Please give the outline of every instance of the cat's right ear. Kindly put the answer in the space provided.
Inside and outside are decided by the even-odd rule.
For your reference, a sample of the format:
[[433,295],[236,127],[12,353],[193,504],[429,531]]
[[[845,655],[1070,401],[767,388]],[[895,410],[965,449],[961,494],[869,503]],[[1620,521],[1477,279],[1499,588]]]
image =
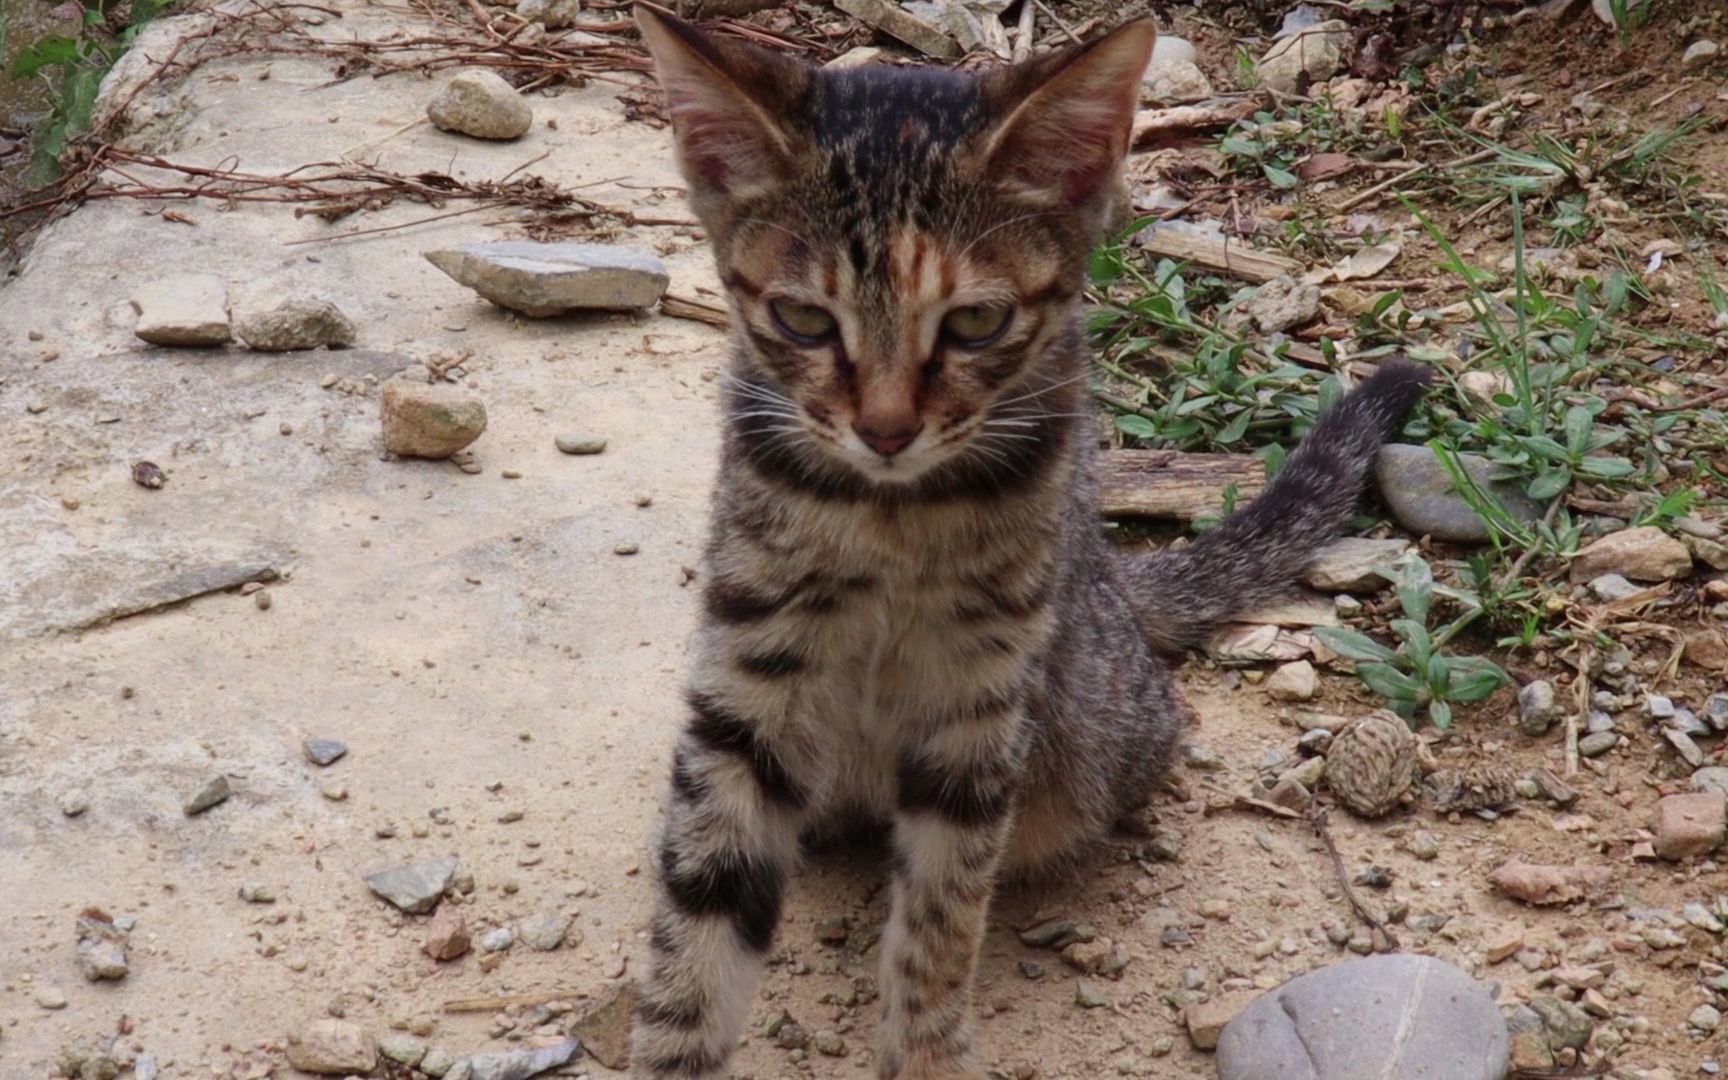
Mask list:
[[684,174],[696,193],[737,196],[768,185],[783,175],[793,155],[793,138],[777,120],[791,94],[802,88],[809,75],[804,67],[756,47],[710,38],[679,18],[640,2],[634,9],[636,22],[652,57],[674,129]]

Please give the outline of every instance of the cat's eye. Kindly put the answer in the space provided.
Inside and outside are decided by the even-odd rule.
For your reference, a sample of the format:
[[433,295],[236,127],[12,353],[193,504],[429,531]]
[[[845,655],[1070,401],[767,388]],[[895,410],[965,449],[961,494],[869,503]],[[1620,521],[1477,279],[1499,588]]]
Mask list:
[[1011,321],[1013,309],[1010,305],[974,305],[951,309],[942,319],[942,332],[950,341],[963,347],[980,348],[990,344],[1002,335]]
[[837,330],[837,322],[832,314],[819,306],[804,304],[785,299],[776,299],[769,302],[769,310],[778,329],[786,336],[799,344],[812,345],[825,341],[834,335]]

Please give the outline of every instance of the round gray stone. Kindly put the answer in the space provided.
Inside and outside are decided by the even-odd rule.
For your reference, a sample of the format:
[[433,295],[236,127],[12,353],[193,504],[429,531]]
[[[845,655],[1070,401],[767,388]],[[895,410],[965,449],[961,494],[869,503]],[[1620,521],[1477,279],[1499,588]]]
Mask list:
[[1394,954],[1342,962],[1296,978],[1255,1000],[1224,1029],[1216,1059],[1220,1080],[1353,1080],[1360,1077],[1398,1077],[1402,1080],[1501,1080],[1510,1065],[1507,1027],[1486,988],[1457,968],[1429,957]]
[[[1488,527],[1464,499],[1454,491],[1451,479],[1440,459],[1425,445],[1389,444],[1381,448],[1375,463],[1375,476],[1379,492],[1400,525],[1413,534],[1451,542],[1486,542],[1489,538]],[[1519,483],[1495,479],[1496,467],[1485,458],[1464,454],[1459,459],[1478,486],[1491,490],[1512,517],[1527,524],[1540,520],[1544,509],[1525,495]]]

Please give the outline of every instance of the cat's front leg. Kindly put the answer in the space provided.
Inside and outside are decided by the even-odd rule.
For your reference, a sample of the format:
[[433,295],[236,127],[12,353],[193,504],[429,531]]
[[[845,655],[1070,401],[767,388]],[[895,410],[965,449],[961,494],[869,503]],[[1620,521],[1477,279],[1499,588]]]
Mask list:
[[779,917],[786,878],[796,856],[797,838],[808,800],[807,788],[790,770],[790,723],[782,716],[761,715],[762,687],[722,682],[689,696],[693,714],[673,759],[672,792],[659,842],[657,859],[661,894],[651,929],[652,967],[637,1008],[632,1055],[633,1076],[659,1080],[723,1080],[744,1024]]
[[974,969],[985,931],[987,911],[1011,821],[1022,763],[1019,706],[1009,706],[998,716],[981,716],[974,710],[902,754],[897,771],[898,804],[895,822],[892,909],[884,938],[882,986],[886,1009],[879,1038],[879,1076],[885,1080],[982,1080],[985,1074],[971,1052],[970,1015]]

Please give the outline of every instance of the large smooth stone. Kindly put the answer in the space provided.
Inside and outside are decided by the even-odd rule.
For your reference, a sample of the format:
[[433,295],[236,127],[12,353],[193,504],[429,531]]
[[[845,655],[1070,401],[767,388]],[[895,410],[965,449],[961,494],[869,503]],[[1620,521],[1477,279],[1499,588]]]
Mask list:
[[[1453,488],[1452,481],[1440,459],[1425,445],[1389,444],[1381,448],[1375,462],[1375,476],[1379,492],[1400,525],[1413,534],[1450,542],[1486,542],[1490,537],[1488,526]],[[1494,493],[1511,516],[1527,524],[1540,520],[1544,509],[1525,495],[1519,483],[1493,480],[1495,466],[1485,458],[1464,453],[1459,459],[1478,485]]]
[[425,257],[444,272],[494,304],[534,317],[547,317],[575,309],[641,309],[655,304],[665,292],[670,279],[663,261],[653,255],[624,248],[590,244],[499,241],[425,252]]
[[1221,1080],[1357,1080],[1392,1077],[1402,1080],[1502,1080],[1510,1064],[1507,1026],[1486,988],[1459,969],[1429,957],[1393,953],[1344,962],[1298,977],[1257,999],[1223,1030],[1216,1059]]

